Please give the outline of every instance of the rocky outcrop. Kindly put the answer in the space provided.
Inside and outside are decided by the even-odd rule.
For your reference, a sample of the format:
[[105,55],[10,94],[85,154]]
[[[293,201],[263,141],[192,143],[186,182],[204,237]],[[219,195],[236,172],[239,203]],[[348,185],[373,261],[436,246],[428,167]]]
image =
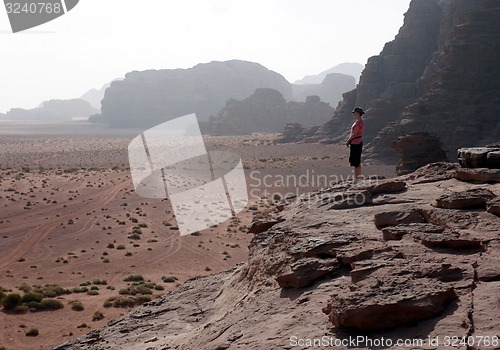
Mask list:
[[[342,96],[345,92],[350,91],[355,88],[356,84],[355,78],[353,76],[337,73],[329,73],[320,84],[292,84],[292,90],[294,101],[304,102],[308,96],[316,95],[320,97],[322,101],[328,102],[331,106],[336,107],[342,99]],[[329,116],[330,118],[333,113]]]
[[98,112],[98,110],[92,107],[88,102],[81,99],[72,99],[70,100],[52,100],[43,102],[39,107],[29,110],[18,108],[14,108],[7,112],[5,116],[6,119],[15,120],[70,120],[79,117],[86,118]]
[[356,106],[361,106],[367,111],[365,136],[366,152],[373,158],[381,158],[393,161],[397,160],[391,145],[399,136],[412,132],[431,132],[436,134],[442,142],[449,159],[454,158],[457,149],[465,146],[485,144],[496,140],[500,132],[499,116],[500,112],[500,46],[495,44],[500,34],[500,6],[493,0],[413,0],[405,16],[404,23],[394,40],[386,44],[379,55],[369,58],[356,89],[345,94],[332,119],[326,123],[316,135],[318,141],[332,142],[344,139],[352,122],[351,110]]
[[337,297],[322,310],[328,316],[333,325],[337,327],[352,328],[363,330],[383,330],[431,318],[441,313],[456,296],[453,288],[437,282],[428,285],[425,281],[408,279],[404,281],[393,281],[388,285],[379,285],[375,288],[367,290],[357,291]]
[[143,128],[161,123],[172,118],[196,112],[198,119],[205,122],[209,116],[216,115],[224,105],[228,99],[244,99],[251,95],[257,88],[271,88],[277,90],[287,99],[291,99],[291,85],[279,74],[269,70],[257,63],[235,60],[200,64],[188,69],[174,69],[139,71],[127,73],[124,80],[112,82],[111,86],[106,90],[101,109],[102,115],[97,116],[92,120],[109,124],[114,127],[136,127]]
[[308,96],[305,102],[287,102],[281,93],[272,89],[261,88],[256,90],[252,95],[241,101],[233,99],[228,100],[224,108],[220,111],[216,117],[210,119],[208,125],[208,132],[213,135],[247,135],[256,132],[262,133],[277,132],[282,131],[284,127],[287,123],[300,123],[306,126],[319,125],[331,117],[333,110],[328,103],[322,102],[318,96]]
[[500,183],[500,169],[476,168],[459,168],[456,172],[455,177],[460,180],[463,181],[479,182],[482,183],[495,182]]
[[[397,339],[441,339],[452,334],[459,339],[497,336],[499,323],[496,317],[500,274],[500,257],[499,218],[484,209],[497,205],[500,192],[500,184],[490,183],[478,184],[460,181],[453,176],[459,164],[436,163],[395,179],[368,179],[357,183],[339,182],[331,188],[299,196],[288,202],[267,231],[258,230],[250,244],[248,261],[224,273],[188,281],[165,296],[144,305],[134,311],[83,337],[59,346],[56,350],[142,349],[221,349],[242,348],[252,350],[294,348],[294,339],[319,339],[323,337],[340,340],[361,337],[365,342],[357,343],[356,348],[374,348],[366,342],[384,338],[395,343]],[[435,199],[449,193],[479,193],[479,188],[488,199],[486,208],[435,208]],[[371,199],[345,208],[334,207],[348,198],[355,199],[357,194]],[[344,350],[354,347],[341,342],[336,348]]]
[[444,162],[448,160],[438,137],[432,134],[425,132],[417,132],[404,135],[399,137],[393,142],[392,146],[400,158],[400,163],[396,166],[396,171],[398,175],[410,173],[427,164],[438,162]]
[[464,191],[457,192],[453,192],[449,194],[442,195],[436,199],[436,207],[440,208],[457,209],[481,208],[486,209],[486,202],[496,197],[490,190],[477,188],[479,189],[472,189]]
[[457,155],[459,163],[462,167],[471,168],[487,168],[500,169],[500,147],[477,147],[473,148],[461,148],[457,151]]

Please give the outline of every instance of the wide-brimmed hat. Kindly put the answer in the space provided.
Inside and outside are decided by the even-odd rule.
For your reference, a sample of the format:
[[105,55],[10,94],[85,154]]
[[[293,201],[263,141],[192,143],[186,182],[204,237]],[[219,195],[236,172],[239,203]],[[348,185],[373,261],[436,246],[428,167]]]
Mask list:
[[356,112],[359,113],[361,116],[365,114],[364,110],[361,108],[360,107],[357,107],[351,112],[354,113]]

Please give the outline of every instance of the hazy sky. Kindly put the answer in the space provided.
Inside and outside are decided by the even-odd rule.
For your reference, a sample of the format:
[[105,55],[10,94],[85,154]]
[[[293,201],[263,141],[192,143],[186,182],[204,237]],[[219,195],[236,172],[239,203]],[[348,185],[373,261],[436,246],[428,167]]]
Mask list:
[[394,38],[403,22],[410,0],[175,0],[80,0],[79,4],[66,15],[28,31],[12,34],[5,9],[0,6],[0,112],[5,112],[13,107],[32,108],[45,100],[76,98],[92,88],[100,88],[103,84],[132,70],[188,68],[197,64],[218,60],[238,59],[257,62],[281,74],[290,82],[311,74],[315,74],[343,62],[357,62],[365,64],[368,57],[379,54],[384,44]]

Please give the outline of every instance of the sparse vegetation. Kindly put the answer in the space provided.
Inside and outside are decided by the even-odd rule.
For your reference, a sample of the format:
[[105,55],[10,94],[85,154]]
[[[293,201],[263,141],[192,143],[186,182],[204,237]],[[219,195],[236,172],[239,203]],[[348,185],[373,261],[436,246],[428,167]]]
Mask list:
[[92,319],[92,321],[98,321],[104,319],[105,317],[103,313],[100,311],[98,310],[94,312]]
[[35,337],[39,335],[39,330],[36,328],[31,328],[30,330],[25,333],[25,335],[31,337]]
[[10,293],[5,296],[2,300],[2,305],[4,309],[9,310],[13,310],[19,305],[20,305],[22,298],[19,294],[15,293]]
[[79,312],[84,310],[84,306],[82,302],[77,300],[69,302],[69,306],[70,305],[72,310],[74,311],[78,311]]
[[138,274],[133,274],[128,276],[123,280],[126,282],[131,282],[144,281],[144,279],[142,275]]

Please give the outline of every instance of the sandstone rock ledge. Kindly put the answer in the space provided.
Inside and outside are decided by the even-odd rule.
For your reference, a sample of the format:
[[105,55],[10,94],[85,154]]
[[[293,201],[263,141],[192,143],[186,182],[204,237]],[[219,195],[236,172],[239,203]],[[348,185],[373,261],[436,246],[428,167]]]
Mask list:
[[[500,336],[500,306],[498,295],[500,284],[500,218],[489,210],[498,207],[500,184],[463,182],[455,178],[457,166],[442,163],[426,166],[407,176],[393,179],[364,181],[355,185],[343,183],[314,194],[304,195],[287,204],[267,231],[256,233],[251,243],[248,261],[224,273],[189,281],[163,297],[146,304],[128,315],[110,322],[108,326],[54,348],[58,350],[83,349],[88,350],[107,349],[148,350],[171,349],[294,349],[294,339],[320,339],[325,336],[335,339],[349,339],[358,335],[372,339],[424,339],[448,336]],[[451,201],[466,192],[477,197],[485,193],[484,205],[458,209],[451,205],[436,207],[436,199],[441,198]],[[429,349],[445,349],[442,345],[423,347]],[[484,346],[471,346],[466,349],[484,349]],[[360,196],[366,196],[370,200],[360,201]],[[371,348],[360,343],[357,348]],[[318,349],[332,349],[326,345]]]

